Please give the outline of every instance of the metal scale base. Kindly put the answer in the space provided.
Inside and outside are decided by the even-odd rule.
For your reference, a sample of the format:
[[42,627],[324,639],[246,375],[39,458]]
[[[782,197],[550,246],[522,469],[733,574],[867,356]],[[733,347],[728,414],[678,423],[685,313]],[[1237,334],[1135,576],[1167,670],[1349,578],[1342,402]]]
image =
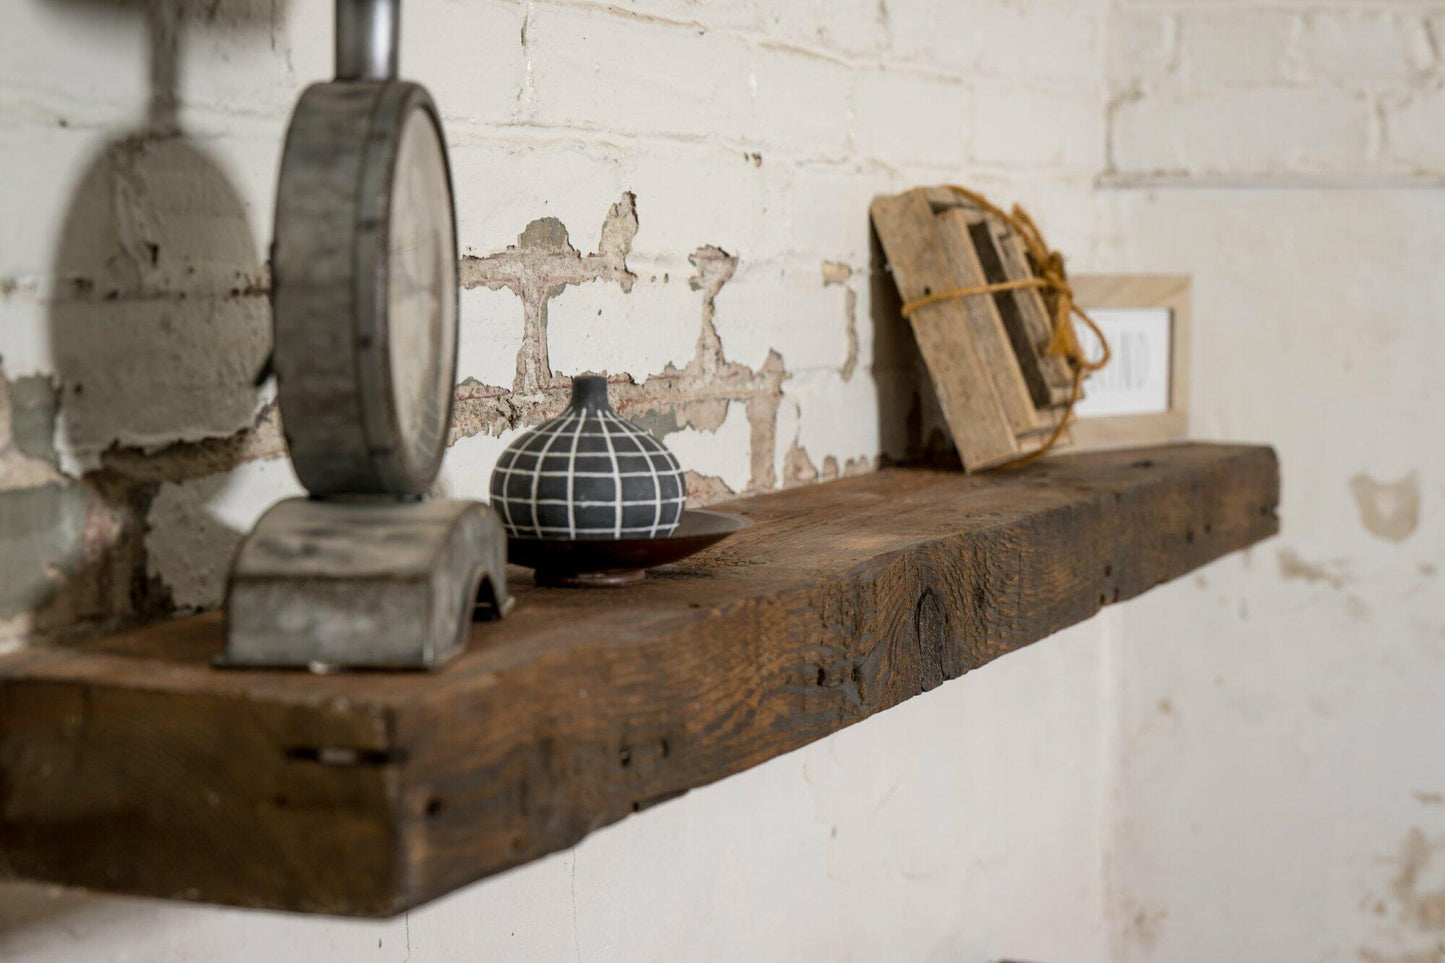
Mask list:
[[233,566],[227,601],[227,649],[217,664],[228,667],[304,667],[320,672],[346,668],[437,669],[465,647],[474,613],[497,617],[507,610],[505,531],[495,513],[482,503],[454,500],[396,501],[294,499],[279,502],[262,517],[242,546]]

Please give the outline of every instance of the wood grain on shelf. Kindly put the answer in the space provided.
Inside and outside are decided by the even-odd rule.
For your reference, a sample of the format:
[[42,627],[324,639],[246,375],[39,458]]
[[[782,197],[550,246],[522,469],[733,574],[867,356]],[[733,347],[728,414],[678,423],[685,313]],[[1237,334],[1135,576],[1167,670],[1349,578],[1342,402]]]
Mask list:
[[328,676],[210,668],[223,636],[217,615],[183,619],[73,648],[29,650],[0,659],[0,873],[103,890],[309,912],[369,916],[392,915],[475,880],[571,845],[600,826],[819,739],[1232,551],[1277,531],[1278,465],[1268,447],[1186,445],[1058,457],[1003,475],[898,469],[736,501],[730,507],[756,523],[729,541],[626,590],[538,589],[516,570],[518,606],[506,621],[476,625],[468,651],[440,674],[374,673]]

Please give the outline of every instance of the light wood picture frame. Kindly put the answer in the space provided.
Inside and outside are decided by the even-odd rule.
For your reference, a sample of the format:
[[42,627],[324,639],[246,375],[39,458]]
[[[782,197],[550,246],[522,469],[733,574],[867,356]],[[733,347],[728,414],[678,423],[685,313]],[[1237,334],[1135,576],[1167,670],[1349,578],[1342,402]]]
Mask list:
[[[1122,274],[1070,275],[1076,303],[1085,310],[1119,308],[1162,308],[1170,311],[1169,406],[1167,412],[1157,413],[1092,417],[1078,416],[1071,426],[1076,450],[1159,444],[1183,440],[1188,437],[1189,425],[1188,399],[1189,395],[1191,303],[1191,278],[1184,275]],[[1085,391],[1086,397],[1090,384],[1086,380]]]

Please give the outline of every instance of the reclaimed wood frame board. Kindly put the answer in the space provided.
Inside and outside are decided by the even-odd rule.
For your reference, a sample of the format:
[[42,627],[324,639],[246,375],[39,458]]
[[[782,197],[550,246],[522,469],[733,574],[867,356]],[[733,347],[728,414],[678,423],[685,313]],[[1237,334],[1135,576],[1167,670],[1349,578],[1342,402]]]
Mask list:
[[[942,410],[966,470],[976,470],[1009,461],[1023,452],[1013,429],[993,377],[971,334],[973,326],[967,305],[976,299],[953,299],[915,310],[909,320]],[[920,189],[874,200],[871,206],[872,219],[901,298],[906,301],[957,285],[952,267],[934,221],[934,213],[926,195]]]
[[[1072,375],[1064,361],[1045,352],[1052,330],[1044,302],[1036,288],[946,300],[918,307],[908,317],[964,468],[971,472],[1003,464],[1041,449],[1064,413],[1072,388]],[[869,209],[899,293],[905,302],[947,290],[1035,276],[1016,238],[1010,244],[1007,229],[980,209],[948,188],[919,188],[892,196],[875,198]],[[1068,444],[1067,430],[1058,441]]]
[[1187,439],[1189,430],[1191,304],[1191,278],[1186,275],[1112,274],[1082,275],[1070,277],[1077,303],[1086,310],[1093,308],[1167,308],[1170,312],[1171,339],[1169,411],[1162,413],[1076,418],[1071,427],[1077,448],[1093,449],[1138,445],[1154,445]]
[[1278,531],[1279,469],[1272,449],[1250,446],[1184,445],[1049,458],[1002,476],[901,468],[736,501],[729,507],[756,523],[721,546],[659,571],[626,591],[542,589],[514,580],[518,604],[507,620],[474,625],[468,650],[441,673],[323,674],[212,669],[224,637],[219,615],[195,616],[72,647],[31,649],[0,658],[0,874],[123,893],[350,916],[391,916],[478,879],[572,845],[598,827],[807,744]]

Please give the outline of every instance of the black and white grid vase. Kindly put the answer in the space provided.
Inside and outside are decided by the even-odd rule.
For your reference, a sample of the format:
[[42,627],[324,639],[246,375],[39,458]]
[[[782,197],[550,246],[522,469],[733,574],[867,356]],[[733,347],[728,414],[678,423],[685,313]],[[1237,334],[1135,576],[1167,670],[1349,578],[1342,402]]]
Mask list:
[[683,472],[675,456],[642,428],[618,416],[609,405],[606,378],[590,375],[574,377],[570,405],[562,414],[523,434],[503,451],[491,476],[491,502],[512,537],[561,539],[630,539],[667,537],[678,527],[686,496]]

